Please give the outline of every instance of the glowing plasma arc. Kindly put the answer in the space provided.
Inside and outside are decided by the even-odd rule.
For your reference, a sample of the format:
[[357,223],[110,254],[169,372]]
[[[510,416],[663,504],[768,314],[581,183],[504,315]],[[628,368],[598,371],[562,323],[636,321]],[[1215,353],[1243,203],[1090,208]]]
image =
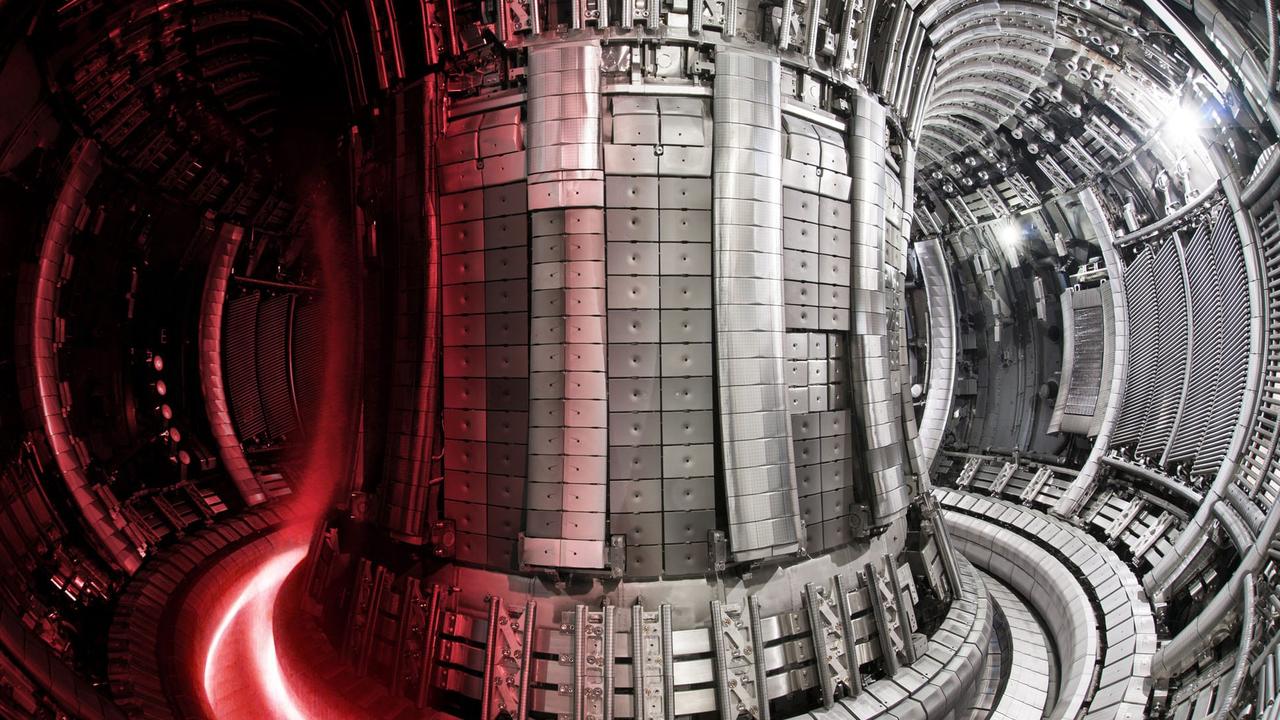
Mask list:
[[219,622],[206,651],[203,679],[204,692],[215,717],[221,720],[238,720],[240,713],[220,709],[220,705],[232,705],[236,703],[224,702],[218,690],[224,679],[218,673],[223,670],[244,665],[219,657],[229,634],[244,639],[251,652],[251,682],[258,685],[256,689],[265,705],[254,717],[282,718],[286,720],[309,720],[309,715],[302,711],[284,678],[277,654],[273,620],[275,599],[284,581],[306,554],[306,547],[300,546],[283,551],[264,562],[244,585]]

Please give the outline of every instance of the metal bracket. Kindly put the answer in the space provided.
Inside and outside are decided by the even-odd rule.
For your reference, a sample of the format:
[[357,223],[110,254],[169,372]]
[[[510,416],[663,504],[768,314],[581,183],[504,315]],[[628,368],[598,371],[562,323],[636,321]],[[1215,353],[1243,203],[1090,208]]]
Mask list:
[[536,604],[530,599],[523,609],[508,609],[500,596],[489,596],[489,622],[486,647],[486,658],[481,703],[481,720],[494,720],[504,713],[514,720],[524,720],[527,716],[526,700],[528,696],[529,676],[532,663],[528,661],[525,649],[531,648],[536,620]]
[[708,533],[708,545],[709,565],[712,571],[717,573],[724,572],[727,567],[728,559],[727,540],[724,531],[720,530],[710,530]]
[[982,459],[975,457],[969,457],[966,461],[965,465],[956,481],[956,488],[967,488],[971,484],[973,479],[982,463]]
[[1173,522],[1173,514],[1165,513],[1137,540],[1132,549],[1132,554],[1135,560],[1141,559],[1168,530]]
[[1124,532],[1142,510],[1145,506],[1145,502],[1139,498],[1134,498],[1120,515],[1115,518],[1106,531],[1106,535],[1108,539],[1114,541]]
[[665,656],[660,612],[646,612],[641,604],[632,606],[631,647],[633,691],[633,712],[636,720],[667,720],[666,710],[664,674]]
[[589,611],[587,605],[576,605],[572,619],[571,629],[573,637],[573,669],[574,691],[572,700],[573,720],[585,720],[603,717],[606,705],[604,696],[606,655],[605,650],[605,635],[606,613],[599,611]]
[[872,563],[866,563],[861,581],[868,589],[870,602],[873,608],[885,672],[890,677],[896,674],[900,666],[899,654],[903,651],[904,641],[900,632],[901,628],[898,616],[897,598]]
[[608,548],[608,567],[610,572],[610,576],[616,578],[621,578],[625,576],[626,563],[625,540],[625,535],[617,534],[610,536],[610,540]]
[[374,565],[367,559],[362,559],[358,565],[351,605],[348,609],[348,617],[344,645],[347,655],[351,660],[357,674],[362,676],[367,673],[374,640],[374,629],[379,613],[379,609],[384,592],[388,589],[392,578],[384,567]]
[[764,669],[758,662],[758,637],[752,632],[755,618],[743,618],[742,606],[734,604],[726,605],[717,600],[711,602],[711,632],[713,644],[717,702],[722,720],[738,720],[744,714],[755,720],[768,720],[768,702],[763,681]]
[[1006,462],[998,474],[989,491],[992,496],[998,496],[1003,492],[1018,467],[1017,463],[1011,462]]
[[908,665],[914,664],[917,659],[912,635],[916,626],[916,622],[913,605],[911,601],[910,589],[902,585],[896,564],[890,555],[885,555],[884,562],[890,582],[890,588],[897,602],[896,607],[898,618],[899,630],[903,639],[903,654]]
[[454,557],[456,537],[454,519],[442,519],[431,522],[429,530],[429,539],[434,557],[449,558]]
[[1019,499],[1025,504],[1029,504],[1034,501],[1044,487],[1052,477],[1052,473],[1047,466],[1041,466],[1027,486],[1022,492]]
[[846,603],[838,602],[839,588],[836,597],[831,597],[824,588],[808,582],[805,587],[805,597],[815,655],[815,664],[818,670],[824,708],[832,708],[840,685],[851,691],[854,686],[854,678],[850,671],[850,665],[856,665],[856,659],[850,656],[850,643],[846,633],[850,631],[849,619],[840,617]]

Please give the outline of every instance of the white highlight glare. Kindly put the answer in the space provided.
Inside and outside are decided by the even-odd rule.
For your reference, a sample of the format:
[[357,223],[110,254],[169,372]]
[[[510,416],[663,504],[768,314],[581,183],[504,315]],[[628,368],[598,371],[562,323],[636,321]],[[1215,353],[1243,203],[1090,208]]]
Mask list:
[[1023,231],[1016,221],[1009,219],[1000,225],[997,234],[999,242],[1007,249],[1014,249],[1020,244],[1023,238]]
[[1175,151],[1185,151],[1200,143],[1200,132],[1204,123],[1198,110],[1181,102],[1177,97],[1171,97],[1165,111],[1165,118],[1162,129],[1165,140],[1172,145]]
[[217,671],[221,664],[216,662],[223,642],[233,623],[239,622],[245,626],[240,630],[250,639],[252,647],[252,662],[261,685],[260,690],[270,703],[270,717],[291,720],[309,720],[309,716],[300,709],[284,678],[277,654],[273,624],[274,604],[281,586],[292,571],[305,556],[307,551],[305,547],[295,547],[271,558],[260,567],[244,586],[221,619],[212,637],[206,654],[204,672],[204,688],[206,696],[217,717],[224,717],[218,712]]

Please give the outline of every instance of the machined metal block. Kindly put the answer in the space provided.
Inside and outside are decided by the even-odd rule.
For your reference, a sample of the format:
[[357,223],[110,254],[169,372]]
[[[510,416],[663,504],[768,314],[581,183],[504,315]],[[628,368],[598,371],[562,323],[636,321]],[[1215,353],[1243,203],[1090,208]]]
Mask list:
[[477,314],[475,315],[445,315],[442,321],[443,329],[442,335],[445,347],[458,346],[475,346],[485,344],[486,334],[486,315]]
[[531,509],[526,512],[525,533],[531,537],[550,537],[554,538],[561,537],[562,521],[562,513],[558,510],[535,510]]
[[659,324],[660,320],[659,311],[655,309],[618,309],[609,311],[608,334],[608,343],[658,343],[660,336]]
[[663,441],[662,414],[658,412],[637,412],[631,413],[615,412],[610,414],[608,431],[610,444],[615,446],[622,445],[660,445]]
[[659,182],[657,177],[610,175],[606,177],[605,201],[608,208],[659,208]]
[[497,217],[486,217],[483,222],[483,242],[486,249],[517,247],[522,248],[528,244],[529,232],[527,217],[523,215],[506,215]]
[[595,288],[604,289],[606,285],[606,263],[601,261],[583,261],[567,262],[565,266],[565,288]]
[[787,306],[784,317],[786,326],[793,329],[804,329],[811,328],[815,319],[814,309],[818,307],[820,302],[819,286],[815,283],[796,280],[785,280],[784,285],[784,300]]
[[524,311],[528,309],[529,283],[528,279],[520,279],[488,281],[483,285],[484,301],[484,311],[500,313]]
[[659,111],[659,105],[658,98],[639,95],[619,95],[612,98],[612,107],[614,115],[631,115],[635,114],[650,115],[657,115]]
[[608,398],[611,410],[617,412],[635,412],[658,411],[663,409],[661,393],[661,380],[657,376],[640,378],[617,378],[608,380],[609,390]]
[[[519,345],[527,345],[529,325],[527,312],[494,312],[481,316],[461,316],[465,317],[476,317],[483,320],[483,332],[478,333],[480,341],[492,344]],[[472,339],[464,332],[460,339]]]
[[646,145],[656,145],[660,143],[659,116],[655,114],[615,114],[613,118],[612,137],[612,142],[619,144]]
[[664,344],[661,353],[661,373],[664,378],[688,376],[710,376],[712,372],[712,354],[710,342],[698,344]]
[[689,575],[705,573],[709,570],[707,542],[696,542],[667,544],[663,546],[664,566],[666,572],[675,575]]
[[665,115],[661,116],[659,141],[664,147],[687,146],[706,146],[706,140],[703,115],[699,114],[695,115]]
[[526,215],[528,208],[528,192],[527,183],[518,182],[499,186],[483,188],[483,205],[485,217],[490,218],[501,216],[517,216],[522,225],[527,223]]
[[712,382],[710,377],[664,377],[661,381],[661,406],[664,411],[681,410],[707,410],[713,408]]
[[[609,496],[610,512],[616,515],[647,512],[661,512],[663,498],[662,481],[659,474],[654,474],[651,479],[614,479],[609,482]],[[631,461],[639,454],[639,449],[623,452]],[[659,449],[655,447],[646,449],[655,454]],[[660,466],[660,462],[642,464],[646,465],[655,464]]]
[[[678,178],[663,178],[659,184],[658,191],[659,207],[664,210],[679,209],[709,211],[711,207],[712,191],[710,179],[696,178]],[[666,227],[667,218],[664,213],[662,225]],[[709,241],[709,220],[707,226],[707,236]]]
[[711,243],[711,215],[710,210],[683,210],[661,209],[658,217],[659,239],[665,242],[688,242]]
[[650,243],[659,241],[659,214],[657,210],[649,209],[612,208],[606,211],[609,242],[623,241],[642,242]]
[[485,353],[483,346],[457,346],[453,347],[445,347],[443,351],[443,373],[446,378],[459,378],[482,377],[486,375]]
[[712,475],[714,469],[713,448],[712,444],[701,444],[699,445],[687,445],[665,446],[663,450],[663,467],[662,474],[664,478],[685,477],[699,477]]
[[715,509],[715,486],[714,479],[710,476],[697,476],[695,477],[672,477],[663,479],[663,507],[688,510]]
[[783,216],[786,218],[814,224],[818,223],[820,215],[819,206],[819,197],[813,194],[784,187],[782,196]]
[[821,235],[819,227],[816,223],[792,218],[784,218],[783,229],[783,245],[786,250],[813,252],[819,252]]
[[613,240],[608,242],[607,254],[608,270],[609,275],[657,275],[659,270],[659,242],[628,242]]
[[482,250],[485,246],[485,236],[484,219],[473,220],[442,225],[441,232],[441,248],[443,254],[449,254]]
[[654,146],[650,145],[603,144],[604,166],[607,173],[612,174],[636,176],[643,175],[657,175],[659,157],[655,152]]
[[711,278],[704,276],[667,276],[662,278],[659,290],[661,309],[708,309],[712,307],[711,298]]
[[670,544],[706,542],[707,532],[715,528],[715,512],[707,510],[664,512],[664,543]]
[[610,532],[625,536],[627,547],[635,546],[658,545],[662,544],[662,523],[663,515],[659,513],[617,513],[612,516],[610,522]]
[[[484,464],[490,473],[489,478],[508,477],[518,479],[518,487],[511,490],[524,499],[525,472],[529,469],[529,449],[524,442],[516,443],[506,443],[490,442],[489,447],[485,449],[485,455]],[[498,497],[491,487],[489,493],[490,498]]]
[[710,242],[662,242],[660,246],[660,259],[659,270],[664,275],[710,275],[712,269],[711,250]]
[[658,173],[663,176],[684,177],[704,177],[710,175],[712,168],[713,156],[710,148],[701,146],[672,146],[663,148],[662,152],[657,154],[658,168]]
[[634,378],[655,377],[659,376],[659,344],[610,344],[608,351],[608,372],[611,378]]
[[524,347],[509,345],[500,345],[485,347],[485,373],[491,378],[522,378],[529,374],[529,352],[526,352]]
[[[804,283],[817,283],[820,277],[819,256],[815,253],[789,249],[784,251],[783,276],[787,281],[796,281]],[[812,298],[812,302],[816,305],[816,298]]]
[[[483,266],[479,273],[485,280],[506,280],[517,279],[526,277],[528,269],[528,249],[523,246],[486,250],[483,256]],[[466,255],[457,255],[452,258],[467,257]]]
[[[661,343],[710,342],[712,338],[712,324],[711,311],[706,309],[696,310],[669,310],[665,309],[660,312],[661,331],[660,335]],[[664,277],[663,282],[668,281]]]
[[[657,309],[659,305],[659,279],[656,275],[652,276],[634,276],[616,275],[610,278],[608,290],[608,304],[611,309]],[[654,335],[659,331],[654,327]]]

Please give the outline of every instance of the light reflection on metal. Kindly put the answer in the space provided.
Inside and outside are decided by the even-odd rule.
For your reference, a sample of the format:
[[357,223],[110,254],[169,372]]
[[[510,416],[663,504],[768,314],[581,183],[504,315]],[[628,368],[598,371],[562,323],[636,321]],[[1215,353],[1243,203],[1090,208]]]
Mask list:
[[[222,674],[237,668],[248,677],[243,681],[257,683],[262,699],[268,704],[252,717],[282,718],[288,720],[306,720],[311,717],[301,709],[293,692],[285,680],[277,654],[273,625],[275,600],[285,580],[306,554],[306,546],[302,545],[289,548],[269,558],[249,578],[219,621],[206,652],[202,686],[214,717],[220,720],[233,720],[244,717],[242,701],[233,703],[219,691],[229,682],[242,681]],[[227,658],[225,654],[235,652],[231,639],[237,644],[246,644],[251,651],[251,662],[246,667],[240,658]]]

